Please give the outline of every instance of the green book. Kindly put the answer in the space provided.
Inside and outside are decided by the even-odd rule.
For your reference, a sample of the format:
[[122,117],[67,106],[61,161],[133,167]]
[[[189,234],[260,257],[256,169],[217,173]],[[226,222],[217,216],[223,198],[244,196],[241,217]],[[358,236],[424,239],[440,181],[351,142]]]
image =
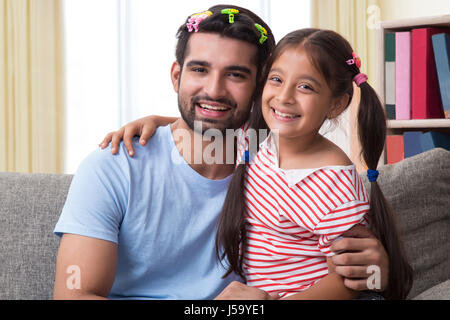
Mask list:
[[396,94],[395,89],[396,86],[395,81],[396,76],[395,71],[395,33],[386,33],[385,36],[385,102],[386,112],[388,119],[395,119],[395,98]]

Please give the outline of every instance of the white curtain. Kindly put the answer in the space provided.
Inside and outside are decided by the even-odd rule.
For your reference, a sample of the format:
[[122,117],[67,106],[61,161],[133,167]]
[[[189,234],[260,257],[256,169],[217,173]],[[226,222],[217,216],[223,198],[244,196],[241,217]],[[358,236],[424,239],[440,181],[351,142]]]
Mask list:
[[[356,53],[358,53],[362,61],[361,72],[367,74],[371,85],[376,89],[376,64],[377,60],[376,51],[376,24],[380,17],[380,9],[378,0],[314,0],[312,3],[312,24],[314,27],[334,30],[339,33],[349,41]],[[360,145],[357,136],[357,126],[356,117],[358,109],[359,97],[359,88],[355,87],[355,92],[354,97],[348,109],[340,116],[340,126],[327,135],[327,137],[341,147],[347,154],[355,164],[359,172],[365,170],[365,165],[360,156]]]
[[0,171],[62,173],[63,152],[62,144],[63,140],[64,84],[63,25],[61,4],[59,0],[0,0]]

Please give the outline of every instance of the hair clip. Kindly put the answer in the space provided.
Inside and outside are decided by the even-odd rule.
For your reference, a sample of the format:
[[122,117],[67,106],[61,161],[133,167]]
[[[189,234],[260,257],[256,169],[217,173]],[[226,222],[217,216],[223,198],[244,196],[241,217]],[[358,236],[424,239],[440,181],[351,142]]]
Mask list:
[[239,12],[239,10],[235,9],[227,8],[229,9],[223,9],[221,10],[221,14],[228,14],[229,16],[229,23],[232,24],[234,23],[234,14],[240,13]]
[[245,150],[244,154],[243,154],[241,159],[241,163],[248,163],[250,162],[250,158],[249,151],[247,150]]
[[186,22],[187,29],[188,27],[188,32],[192,32],[194,29],[196,33],[197,31],[198,33],[198,27],[201,22],[213,14],[211,11],[205,11],[203,12],[194,14],[189,18],[187,24]]
[[360,86],[360,85],[368,80],[368,78],[366,74],[362,73],[358,73],[356,76],[354,76],[353,80],[356,84],[359,88]]
[[373,182],[376,181],[379,174],[379,171],[378,170],[374,170],[368,169],[367,172],[367,174],[369,182]]
[[259,24],[255,23],[255,27],[257,28],[261,35],[260,39],[259,40],[260,44],[263,44],[267,39],[267,33],[266,29]]
[[352,59],[347,60],[346,63],[349,65],[355,64],[358,69],[360,69],[361,65],[361,60],[359,56],[354,52],[352,54]]

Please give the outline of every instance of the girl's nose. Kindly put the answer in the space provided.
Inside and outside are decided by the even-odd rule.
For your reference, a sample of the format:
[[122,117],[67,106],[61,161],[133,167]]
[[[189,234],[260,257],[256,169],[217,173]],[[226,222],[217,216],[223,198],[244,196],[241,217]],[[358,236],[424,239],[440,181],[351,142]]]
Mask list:
[[277,97],[280,103],[290,105],[288,104],[293,104],[295,101],[294,97],[294,93],[293,90],[295,89],[285,85],[286,86],[282,86]]

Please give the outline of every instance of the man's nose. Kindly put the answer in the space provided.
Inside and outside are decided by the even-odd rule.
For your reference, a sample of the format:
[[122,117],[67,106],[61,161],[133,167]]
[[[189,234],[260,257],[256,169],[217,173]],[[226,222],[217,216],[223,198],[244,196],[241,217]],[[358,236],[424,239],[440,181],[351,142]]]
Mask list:
[[226,96],[226,86],[225,82],[223,78],[220,74],[212,73],[211,73],[206,82],[204,88],[205,92],[209,97],[213,99],[217,99],[222,98]]

